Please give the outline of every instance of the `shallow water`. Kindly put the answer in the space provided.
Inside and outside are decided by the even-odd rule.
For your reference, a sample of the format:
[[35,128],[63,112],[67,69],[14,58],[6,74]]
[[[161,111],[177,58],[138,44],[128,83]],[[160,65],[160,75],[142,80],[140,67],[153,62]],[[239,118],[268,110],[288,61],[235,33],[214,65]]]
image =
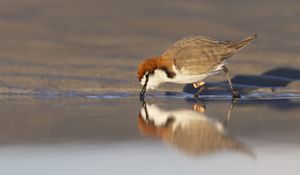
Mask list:
[[[228,98],[205,98],[201,101],[186,97],[182,94],[164,96],[155,94],[149,95],[143,105],[134,94],[103,94],[101,95],[71,96],[67,97],[46,98],[27,96],[1,96],[0,104],[0,144],[0,169],[5,174],[121,174],[154,174],[218,174],[280,174],[284,173],[297,174],[300,154],[300,119],[299,114],[300,98],[249,99],[244,98],[236,102],[232,109],[232,101]],[[149,117],[145,118],[145,105]]]

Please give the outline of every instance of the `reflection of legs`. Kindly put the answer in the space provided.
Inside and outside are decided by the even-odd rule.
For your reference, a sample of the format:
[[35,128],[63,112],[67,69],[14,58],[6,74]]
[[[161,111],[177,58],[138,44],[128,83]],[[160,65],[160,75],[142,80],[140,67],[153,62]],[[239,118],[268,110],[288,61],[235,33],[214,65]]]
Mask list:
[[204,81],[201,81],[193,84],[194,88],[200,88],[198,90],[194,95],[194,97],[198,98],[198,96],[205,88],[206,90],[206,86]]
[[228,113],[226,117],[226,120],[224,122],[224,126],[227,127],[228,127],[230,118],[231,116],[231,114],[235,104],[235,103],[239,100],[235,98],[233,99],[232,99],[230,107],[228,111]]
[[232,96],[235,98],[240,98],[240,96],[237,90],[233,88],[233,86],[230,78],[229,71],[227,67],[224,66],[222,67],[224,72],[226,73],[227,79],[228,82],[232,93]]

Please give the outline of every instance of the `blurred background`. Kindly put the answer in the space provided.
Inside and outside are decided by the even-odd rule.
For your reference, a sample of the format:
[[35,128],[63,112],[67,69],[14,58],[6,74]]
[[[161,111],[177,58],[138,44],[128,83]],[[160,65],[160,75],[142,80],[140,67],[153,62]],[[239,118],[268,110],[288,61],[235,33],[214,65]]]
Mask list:
[[[170,45],[181,38],[192,35],[203,35],[222,40],[237,40],[252,34],[259,33],[259,38],[232,58],[230,66],[232,74],[259,75],[279,67],[299,68],[300,62],[299,50],[300,46],[300,21],[300,2],[296,0],[267,0],[263,1],[257,0],[205,1],[187,0],[183,1],[177,0],[170,1],[154,0],[150,1],[130,0],[67,0],[63,1],[55,0],[0,0],[0,93],[17,93],[38,92],[42,90],[63,90],[93,93],[112,92],[136,92],[140,90],[136,75],[136,67],[143,59],[159,55]],[[216,81],[224,80],[224,75],[222,74],[210,79]],[[168,90],[182,90],[182,86],[169,86]]]

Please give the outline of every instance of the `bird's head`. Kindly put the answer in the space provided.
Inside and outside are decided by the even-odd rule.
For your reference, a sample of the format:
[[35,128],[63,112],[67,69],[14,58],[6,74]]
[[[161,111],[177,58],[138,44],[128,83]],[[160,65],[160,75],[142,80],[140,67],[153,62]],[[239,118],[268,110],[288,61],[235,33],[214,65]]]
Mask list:
[[158,71],[159,71],[158,67],[158,63],[156,59],[155,58],[151,58],[144,61],[139,65],[137,74],[139,82],[146,88],[146,90],[150,89],[154,89],[158,87],[161,82],[161,81],[157,75]]
[[163,59],[160,57],[154,57],[156,58],[151,58],[144,61],[138,66],[138,70],[137,75],[139,82],[144,86],[145,90],[157,88],[161,83],[166,81],[169,78],[171,78],[175,76],[176,75],[167,68],[170,67],[170,61],[168,60]]

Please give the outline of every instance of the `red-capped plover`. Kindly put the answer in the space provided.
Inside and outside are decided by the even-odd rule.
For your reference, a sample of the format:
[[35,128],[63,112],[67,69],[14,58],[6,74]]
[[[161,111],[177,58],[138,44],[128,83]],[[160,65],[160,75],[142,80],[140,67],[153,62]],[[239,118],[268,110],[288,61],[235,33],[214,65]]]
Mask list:
[[242,48],[248,44],[258,36],[256,34],[239,41],[220,41],[206,37],[200,36],[193,36],[185,38],[176,42],[161,55],[157,57],[151,58],[144,61],[138,66],[138,79],[143,86],[139,96],[143,98],[147,89],[155,89],[162,83],[167,82],[183,84],[193,83],[195,88],[201,87],[194,95],[196,98],[205,87],[205,82],[201,81],[206,78],[217,73],[222,70],[226,73],[228,82],[233,96],[235,98],[239,98],[240,96],[237,90],[234,89],[232,85],[228,69],[225,65],[228,58],[229,58]]

